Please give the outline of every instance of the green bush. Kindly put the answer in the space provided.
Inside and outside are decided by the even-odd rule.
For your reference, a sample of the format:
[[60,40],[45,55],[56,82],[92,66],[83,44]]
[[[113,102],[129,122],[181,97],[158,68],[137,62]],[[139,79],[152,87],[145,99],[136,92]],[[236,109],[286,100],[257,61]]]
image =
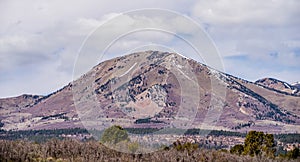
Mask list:
[[288,150],[286,157],[287,155],[287,158],[291,159],[295,159],[300,156],[299,148],[294,148],[293,150],[289,151]]
[[240,144],[236,145],[230,149],[230,153],[240,155],[244,152],[244,146]]
[[139,143],[137,142],[129,142],[128,144],[128,148],[131,153],[135,153],[138,149],[139,147]]
[[100,140],[103,143],[116,144],[122,141],[124,141],[129,140],[127,131],[125,130],[120,126],[115,125],[111,127],[106,129],[103,134]]

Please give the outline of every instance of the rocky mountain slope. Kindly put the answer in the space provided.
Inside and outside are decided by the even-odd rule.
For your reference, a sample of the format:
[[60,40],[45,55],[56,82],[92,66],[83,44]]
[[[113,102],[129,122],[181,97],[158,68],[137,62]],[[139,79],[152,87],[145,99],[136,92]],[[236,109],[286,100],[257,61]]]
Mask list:
[[285,93],[283,94],[291,95],[300,96],[300,89],[299,85],[295,83],[296,84],[291,84],[272,78],[266,78],[258,80],[255,83],[264,87],[268,89],[270,89],[276,91],[280,93]]
[[293,93],[293,85],[287,86],[282,82],[271,79],[260,80],[254,83],[217,71],[203,64],[174,53],[151,51],[145,51],[120,57],[100,63],[78,79],[54,93],[44,97],[39,96],[34,100],[25,101],[19,100],[16,105],[9,104],[11,99],[0,99],[0,109],[2,129],[11,130],[38,129],[45,129],[79,127],[84,127],[90,129],[103,129],[114,123],[126,127],[191,128],[219,129],[237,131],[259,130],[271,132],[294,132],[300,129],[300,98],[298,93]]

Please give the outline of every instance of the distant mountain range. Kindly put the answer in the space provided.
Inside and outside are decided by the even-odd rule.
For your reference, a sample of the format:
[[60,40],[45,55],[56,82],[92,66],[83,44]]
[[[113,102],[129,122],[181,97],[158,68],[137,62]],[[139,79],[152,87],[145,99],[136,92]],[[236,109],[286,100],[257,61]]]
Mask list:
[[194,60],[183,57],[179,54],[155,51],[145,51],[119,57],[100,63],[78,79],[59,90],[47,96],[25,95],[17,97],[0,99],[0,117],[2,129],[9,130],[50,129],[84,127],[91,129],[102,129],[115,123],[124,127],[155,128],[173,127],[178,128],[199,128],[225,130],[244,132],[251,130],[260,130],[265,132],[284,133],[300,130],[300,99],[299,84],[290,84],[271,78],[264,78],[253,83],[213,69]]

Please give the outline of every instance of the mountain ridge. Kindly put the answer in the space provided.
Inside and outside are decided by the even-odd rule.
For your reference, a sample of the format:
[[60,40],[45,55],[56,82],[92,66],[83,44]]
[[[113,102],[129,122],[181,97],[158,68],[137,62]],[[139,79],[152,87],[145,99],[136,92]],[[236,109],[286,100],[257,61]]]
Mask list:
[[260,79],[254,82],[257,84],[263,86],[266,88],[273,90],[277,92],[282,93],[289,95],[300,96],[299,88],[298,88],[296,83],[295,86],[286,82],[281,81],[277,79],[271,78],[262,78],[264,79]]
[[[214,83],[222,85],[226,93],[222,112],[218,118],[219,120],[212,124],[212,128],[219,129],[241,131],[247,131],[250,129],[266,129],[272,132],[291,132],[299,127],[299,116],[300,112],[296,109],[300,104],[298,96],[272,89],[264,85],[244,80],[239,78],[213,69],[192,59],[185,58],[177,54],[167,52],[151,51],[145,51],[119,57],[99,63],[88,72],[61,89],[44,97],[40,97],[38,102],[28,108],[23,109],[19,112],[14,111],[1,116],[1,122],[4,123],[4,129],[9,130],[32,129],[47,129],[56,128],[89,127],[84,120],[83,110],[105,127],[110,124],[116,124],[120,123],[127,127],[169,127],[175,123],[169,121],[177,121],[181,124],[188,124],[181,119],[177,119],[175,115],[182,111],[182,106],[187,110],[191,105],[196,113],[191,126],[196,128],[203,127],[203,123],[208,120],[206,115],[215,106],[210,104],[214,98],[214,93],[211,89]],[[198,94],[199,102],[193,102],[196,98],[183,90],[180,84],[187,86],[187,90],[194,91],[194,94]],[[148,123],[137,123],[137,121],[142,121],[150,116]],[[92,98],[95,102],[90,105],[88,97]],[[95,127],[96,123],[90,123],[91,128]],[[194,86],[198,87],[196,91]],[[183,103],[185,99],[187,103]],[[214,91],[218,93],[223,92]]]

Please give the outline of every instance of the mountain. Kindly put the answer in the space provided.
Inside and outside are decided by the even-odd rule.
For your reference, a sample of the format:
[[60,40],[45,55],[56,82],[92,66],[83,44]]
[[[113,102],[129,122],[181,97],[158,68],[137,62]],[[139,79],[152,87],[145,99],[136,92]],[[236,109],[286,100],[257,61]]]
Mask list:
[[274,90],[280,93],[284,93],[284,94],[300,96],[299,88],[299,84],[295,83],[293,84],[289,84],[285,82],[272,78],[262,78],[264,79],[257,80],[255,83],[269,89]]
[[42,98],[42,96],[35,95],[31,95],[25,94],[17,97],[7,98],[0,99],[0,119],[6,115],[10,114],[12,112],[18,112],[22,110],[32,106]]
[[300,90],[300,82],[296,82],[290,85],[293,85],[291,86],[298,88],[296,89]]
[[73,82],[59,90],[47,96],[40,96],[35,99],[24,101],[20,99],[15,105],[3,103],[9,102],[10,98],[0,100],[0,109],[2,129],[11,130],[43,129],[84,127],[88,129],[103,129],[115,123],[124,127],[154,128],[198,128],[227,130],[244,132],[251,130],[260,130],[266,132],[294,132],[300,128],[300,99],[299,95],[286,91],[284,82],[276,81],[279,86],[275,86],[271,79],[262,80],[254,83],[233,76],[213,69],[194,60],[183,57],[179,54],[155,51],[146,51],[131,54],[102,62]]

